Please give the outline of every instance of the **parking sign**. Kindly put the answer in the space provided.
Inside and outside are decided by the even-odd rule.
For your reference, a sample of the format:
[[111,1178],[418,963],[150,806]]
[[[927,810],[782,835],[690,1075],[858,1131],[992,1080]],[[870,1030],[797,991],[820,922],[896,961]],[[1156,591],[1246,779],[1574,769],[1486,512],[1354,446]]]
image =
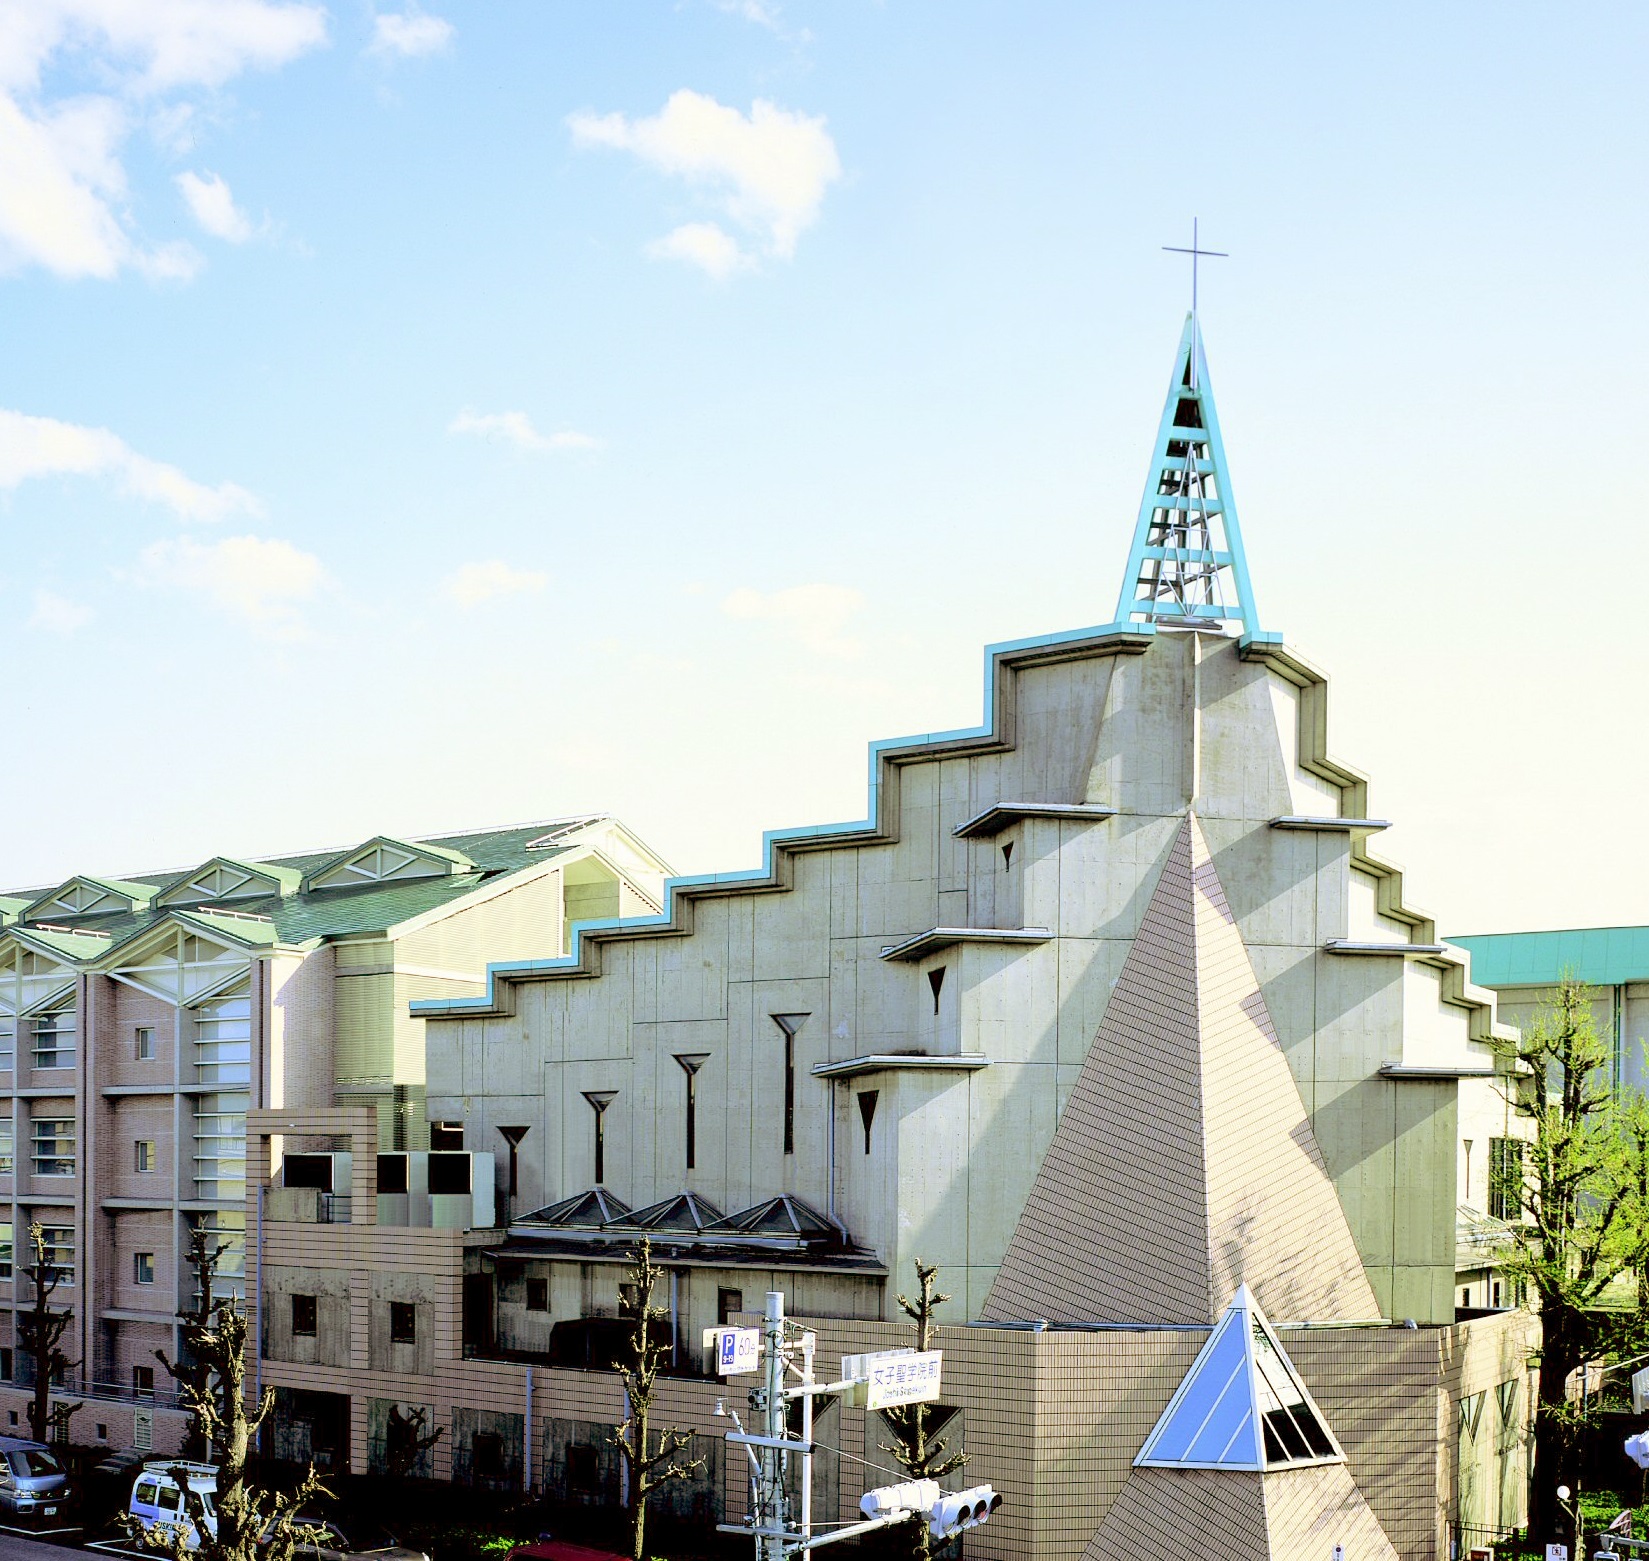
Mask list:
[[723,1376],[750,1373],[758,1371],[759,1361],[760,1330],[753,1328],[724,1328],[705,1330],[705,1347],[712,1353],[717,1374]]

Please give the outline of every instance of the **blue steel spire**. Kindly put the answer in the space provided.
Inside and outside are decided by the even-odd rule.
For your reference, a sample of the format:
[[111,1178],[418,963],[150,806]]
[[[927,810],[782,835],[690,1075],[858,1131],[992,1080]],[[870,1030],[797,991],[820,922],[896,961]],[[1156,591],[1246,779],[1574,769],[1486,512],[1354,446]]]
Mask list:
[[1274,637],[1260,630],[1195,310],[1186,317],[1114,621],[1123,624],[1237,626],[1245,639]]

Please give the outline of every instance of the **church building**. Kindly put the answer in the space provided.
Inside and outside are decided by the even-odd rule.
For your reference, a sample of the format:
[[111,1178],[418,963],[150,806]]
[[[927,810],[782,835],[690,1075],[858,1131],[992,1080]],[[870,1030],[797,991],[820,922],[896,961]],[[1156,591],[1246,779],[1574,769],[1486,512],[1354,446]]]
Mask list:
[[[496,1156],[496,1211],[465,1229],[415,1224],[406,1188],[435,1171],[397,1162],[379,1114],[348,1099],[251,1111],[247,1126],[264,1381],[281,1395],[283,1449],[382,1467],[396,1426],[418,1412],[446,1435],[421,1457],[423,1473],[598,1505],[616,1502],[623,1476],[605,1439],[623,1401],[609,1362],[624,1266],[643,1235],[667,1269],[676,1358],[657,1416],[695,1431],[706,1473],[668,1496],[678,1514],[736,1523],[747,1508],[746,1470],[724,1448],[714,1402],[738,1386],[705,1376],[701,1330],[755,1312],[770,1288],[817,1334],[823,1359],[906,1343],[897,1302],[919,1260],[940,1267],[947,1433],[1005,1505],[966,1541],[972,1556],[1077,1561],[1140,1556],[1442,1561],[1453,1542],[1521,1522],[1534,1322],[1505,1295],[1462,1306],[1455,1279],[1463,1145],[1513,1133],[1491,1050],[1496,1004],[1380,855],[1366,778],[1331,754],[1325,676],[1258,617],[1196,318],[1181,336],[1113,621],[991,648],[982,726],[875,745],[866,819],[768,835],[759,870],[669,881],[657,913],[583,919],[567,945],[489,961],[483,991],[420,996],[431,1147]],[[819,1414],[819,1522],[853,1514],[885,1434],[875,1415],[835,1402]],[[327,1220],[303,1184],[316,1155],[346,1168],[350,1221]]]

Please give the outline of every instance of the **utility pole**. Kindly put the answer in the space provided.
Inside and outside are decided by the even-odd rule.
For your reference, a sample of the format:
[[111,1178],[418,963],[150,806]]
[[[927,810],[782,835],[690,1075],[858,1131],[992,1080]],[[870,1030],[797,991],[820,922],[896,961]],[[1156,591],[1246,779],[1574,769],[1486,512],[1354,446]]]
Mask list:
[[[1000,1505],[1000,1497],[987,1485],[948,1495],[933,1481],[908,1482],[868,1492],[859,1503],[866,1519],[815,1536],[812,1521],[813,1401],[819,1395],[862,1392],[892,1360],[902,1376],[907,1365],[924,1360],[930,1368],[931,1390],[923,1389],[917,1397],[937,1397],[939,1354],[902,1350],[844,1360],[842,1380],[825,1383],[815,1381],[816,1335],[786,1320],[782,1291],[766,1293],[758,1364],[748,1359],[758,1331],[723,1328],[705,1331],[706,1347],[714,1349],[723,1376],[759,1369],[761,1385],[748,1394],[757,1430],[746,1433],[736,1413],[730,1414],[736,1428],[724,1440],[744,1447],[752,1462],[751,1511],[745,1524],[717,1524],[718,1531],[754,1537],[757,1561],[793,1561],[822,1546],[919,1518],[928,1520],[935,1537],[941,1539],[984,1522]],[[799,1510],[793,1513],[787,1483],[792,1457],[799,1459]],[[800,1435],[788,1436],[788,1404],[794,1400],[801,1404]],[[799,1358],[799,1386],[785,1385],[795,1355]],[[729,1413],[718,1400],[717,1414]]]

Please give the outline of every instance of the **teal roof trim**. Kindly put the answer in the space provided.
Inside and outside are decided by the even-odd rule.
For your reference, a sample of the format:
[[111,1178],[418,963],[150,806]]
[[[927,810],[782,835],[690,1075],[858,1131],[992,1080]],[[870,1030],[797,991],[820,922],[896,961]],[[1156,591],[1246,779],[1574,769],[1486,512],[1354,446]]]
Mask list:
[[1566,972],[1591,985],[1610,986],[1649,980],[1649,927],[1637,926],[1476,935],[1447,938],[1448,942],[1471,953],[1471,980],[1485,987],[1554,986]]
[[671,929],[674,924],[674,897],[680,890],[771,886],[776,869],[776,850],[786,846],[876,834],[880,809],[881,766],[885,757],[925,747],[995,739],[996,684],[1000,662],[1008,657],[1025,658],[1044,651],[1055,658],[1063,648],[1097,640],[1116,640],[1121,648],[1135,653],[1149,646],[1156,633],[1155,624],[1114,623],[1046,634],[986,646],[984,684],[985,722],[973,727],[875,741],[869,745],[868,812],[863,821],[800,826],[764,831],[761,866],[743,870],[668,878],[664,885],[664,909],[656,915],[576,921],[570,929],[571,953],[556,958],[488,963],[485,994],[474,998],[414,1000],[409,1006],[413,1014],[461,1016],[497,1010],[497,980],[572,974],[583,968],[582,940],[587,934]]

